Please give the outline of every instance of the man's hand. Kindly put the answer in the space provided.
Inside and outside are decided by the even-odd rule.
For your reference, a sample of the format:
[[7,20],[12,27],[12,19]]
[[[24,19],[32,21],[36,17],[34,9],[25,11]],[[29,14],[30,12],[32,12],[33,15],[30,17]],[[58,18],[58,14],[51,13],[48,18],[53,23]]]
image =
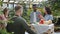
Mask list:
[[31,26],[31,30],[34,30],[32,31],[36,32],[35,28],[32,24]]

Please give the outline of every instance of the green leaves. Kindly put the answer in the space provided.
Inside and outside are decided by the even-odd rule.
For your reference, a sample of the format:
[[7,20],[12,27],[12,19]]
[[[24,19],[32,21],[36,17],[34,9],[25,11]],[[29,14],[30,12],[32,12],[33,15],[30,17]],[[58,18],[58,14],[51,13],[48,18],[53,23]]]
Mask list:
[[50,0],[49,2],[50,6],[54,8],[54,9],[51,10],[56,10],[60,9],[60,0],[52,0],[54,1]]
[[[48,0],[50,7],[54,14],[52,15],[56,16],[59,16],[60,12],[60,0]],[[56,12],[56,10],[57,10],[57,11]]]
[[3,2],[0,0],[0,6],[1,6]]

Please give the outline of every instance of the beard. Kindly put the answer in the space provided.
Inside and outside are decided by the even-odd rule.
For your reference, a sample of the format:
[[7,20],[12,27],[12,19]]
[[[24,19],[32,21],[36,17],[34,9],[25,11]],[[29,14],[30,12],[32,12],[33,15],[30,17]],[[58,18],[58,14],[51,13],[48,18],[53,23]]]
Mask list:
[[34,12],[36,12],[36,9],[34,9]]

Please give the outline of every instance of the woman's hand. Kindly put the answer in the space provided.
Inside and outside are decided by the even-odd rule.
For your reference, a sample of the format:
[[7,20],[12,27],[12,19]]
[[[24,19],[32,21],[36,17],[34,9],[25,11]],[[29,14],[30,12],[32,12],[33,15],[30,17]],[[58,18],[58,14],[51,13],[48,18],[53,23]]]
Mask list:
[[37,16],[41,19],[44,19],[44,17],[40,14]]

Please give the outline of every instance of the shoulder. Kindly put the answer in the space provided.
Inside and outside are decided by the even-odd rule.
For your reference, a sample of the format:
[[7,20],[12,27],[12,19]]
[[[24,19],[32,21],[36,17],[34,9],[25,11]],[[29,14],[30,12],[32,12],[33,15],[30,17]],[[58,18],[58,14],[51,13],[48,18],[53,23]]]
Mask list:
[[22,17],[20,17],[21,20],[26,22],[26,20]]
[[52,17],[53,17],[53,15],[49,15]]
[[33,13],[33,10],[30,14],[30,17]]
[[41,13],[41,11],[37,10],[37,13]]
[[0,14],[1,17],[4,17],[4,14]]
[[3,13],[1,16],[0,14],[0,18],[1,20],[5,20],[6,19]]
[[53,15],[44,15],[47,17],[53,17]]
[[53,18],[53,15],[49,15],[50,18]]
[[16,17],[16,16],[12,18],[14,21],[23,22],[27,21],[25,19],[21,17]]

